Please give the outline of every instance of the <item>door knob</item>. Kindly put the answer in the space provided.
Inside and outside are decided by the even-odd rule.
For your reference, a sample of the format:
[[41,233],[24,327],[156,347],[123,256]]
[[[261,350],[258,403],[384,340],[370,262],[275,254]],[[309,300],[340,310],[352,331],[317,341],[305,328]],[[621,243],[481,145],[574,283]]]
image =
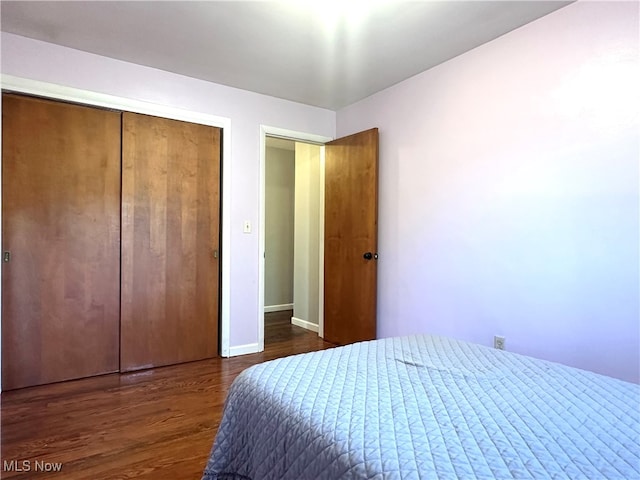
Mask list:
[[367,260],[376,259],[378,259],[378,255],[377,253],[367,252],[365,254],[364,252],[363,258]]

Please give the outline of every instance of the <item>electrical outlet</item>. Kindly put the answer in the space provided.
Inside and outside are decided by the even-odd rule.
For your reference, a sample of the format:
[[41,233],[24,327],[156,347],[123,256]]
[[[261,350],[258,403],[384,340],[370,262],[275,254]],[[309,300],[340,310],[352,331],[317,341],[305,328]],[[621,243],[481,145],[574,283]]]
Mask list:
[[498,335],[494,336],[494,348],[500,350],[505,350],[505,337],[503,336],[496,336]]

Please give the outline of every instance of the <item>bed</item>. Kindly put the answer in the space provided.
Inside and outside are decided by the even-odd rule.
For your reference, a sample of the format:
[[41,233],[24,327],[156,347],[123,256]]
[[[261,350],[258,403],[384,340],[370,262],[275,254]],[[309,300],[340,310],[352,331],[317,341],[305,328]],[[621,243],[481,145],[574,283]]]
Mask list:
[[221,423],[202,479],[208,480],[237,479],[422,479],[529,478],[640,479],[640,386],[578,369],[452,339],[427,335],[384,339],[283,358],[251,367],[239,375],[230,389]]

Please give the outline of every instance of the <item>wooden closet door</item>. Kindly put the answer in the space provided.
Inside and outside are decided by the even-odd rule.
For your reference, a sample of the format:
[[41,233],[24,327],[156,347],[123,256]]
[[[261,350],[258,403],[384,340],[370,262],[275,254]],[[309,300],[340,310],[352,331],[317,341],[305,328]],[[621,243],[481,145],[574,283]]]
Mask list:
[[218,272],[220,156],[220,129],[212,127],[132,113],[123,113],[122,242],[121,357],[121,370],[125,371],[208,358],[218,355]]
[[120,206],[120,113],[81,106],[9,94],[2,94],[2,154],[3,160],[2,199],[3,251],[10,253],[10,260],[3,262],[2,289],[2,388],[11,389],[118,371],[119,365],[119,290]]

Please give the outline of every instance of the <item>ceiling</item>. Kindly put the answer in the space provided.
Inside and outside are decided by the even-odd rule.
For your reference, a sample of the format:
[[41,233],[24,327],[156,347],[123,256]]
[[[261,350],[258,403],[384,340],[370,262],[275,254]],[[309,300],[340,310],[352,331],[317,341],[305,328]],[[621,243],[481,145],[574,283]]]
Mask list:
[[337,110],[485,43],[570,3],[555,1],[446,1],[340,0],[275,2],[271,1],[212,1],[206,2],[174,1],[70,1],[2,1],[1,5],[1,27],[3,31],[251,91],[333,110]]

